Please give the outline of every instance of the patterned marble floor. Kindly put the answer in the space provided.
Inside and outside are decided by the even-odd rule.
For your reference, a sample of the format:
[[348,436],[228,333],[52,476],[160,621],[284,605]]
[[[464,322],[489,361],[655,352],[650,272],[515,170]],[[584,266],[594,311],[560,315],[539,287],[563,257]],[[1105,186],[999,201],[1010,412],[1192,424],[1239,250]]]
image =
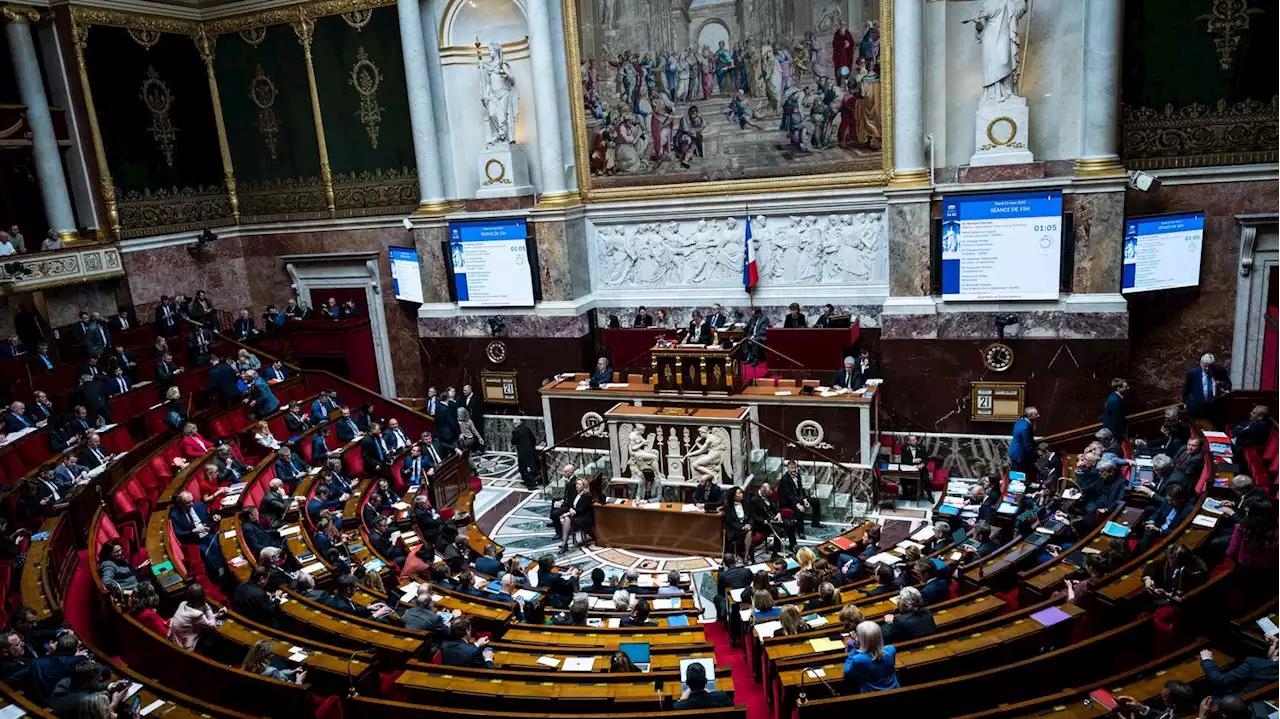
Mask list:
[[[561,567],[580,567],[584,575],[601,566],[609,577],[621,576],[626,569],[634,567],[642,572],[663,573],[672,569],[691,573],[701,599],[704,617],[713,616],[712,599],[716,592],[711,571],[720,567],[717,560],[703,557],[608,548],[593,545],[586,548],[571,547],[568,553],[558,554],[559,542],[548,525],[552,502],[539,493],[526,490],[521,483],[512,454],[490,452],[477,462],[477,472],[485,485],[477,499],[475,513],[482,530],[505,548],[505,557],[517,556],[532,560],[544,554],[553,554]],[[799,541],[800,546],[815,546],[844,531],[848,525],[836,523],[825,523],[818,528],[806,527],[807,538]],[[911,524],[903,533],[914,531],[922,520],[905,517],[885,517],[879,521],[905,520]]]

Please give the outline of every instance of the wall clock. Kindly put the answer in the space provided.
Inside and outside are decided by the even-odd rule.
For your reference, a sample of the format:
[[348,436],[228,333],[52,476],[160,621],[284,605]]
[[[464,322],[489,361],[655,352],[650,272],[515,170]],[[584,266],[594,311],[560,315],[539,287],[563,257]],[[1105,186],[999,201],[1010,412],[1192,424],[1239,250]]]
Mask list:
[[1004,343],[997,342],[991,344],[984,350],[983,355],[984,364],[988,370],[999,372],[1007,371],[1012,365],[1014,360],[1014,353],[1013,349]]

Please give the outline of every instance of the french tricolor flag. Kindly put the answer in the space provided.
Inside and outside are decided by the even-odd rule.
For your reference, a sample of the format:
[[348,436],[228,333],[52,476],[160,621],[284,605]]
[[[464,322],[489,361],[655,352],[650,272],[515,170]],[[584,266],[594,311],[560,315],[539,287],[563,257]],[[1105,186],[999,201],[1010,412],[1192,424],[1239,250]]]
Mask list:
[[749,213],[746,218],[745,229],[743,273],[743,278],[744,288],[749,292],[758,284],[759,278],[757,265],[752,240],[751,222]]

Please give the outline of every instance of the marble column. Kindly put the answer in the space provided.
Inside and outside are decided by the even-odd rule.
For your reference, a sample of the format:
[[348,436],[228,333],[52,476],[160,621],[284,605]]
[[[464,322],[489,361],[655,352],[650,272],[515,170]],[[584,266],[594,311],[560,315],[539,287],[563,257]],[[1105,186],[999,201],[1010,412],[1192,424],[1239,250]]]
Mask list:
[[448,102],[441,63],[438,25],[441,21],[440,13],[446,3],[441,0],[419,0],[422,34],[425,51],[425,58],[430,86],[430,107],[435,127],[435,140],[446,198],[458,198],[458,192],[448,112]]
[[930,185],[931,170],[926,163],[924,140],[924,0],[896,0],[894,4],[893,51],[894,110],[893,131],[894,173],[892,184],[899,187]]
[[576,198],[566,190],[564,161],[559,112],[561,98],[557,92],[551,29],[552,15],[546,2],[531,2],[526,5],[535,116],[538,134],[538,149],[540,162],[539,205],[543,207],[553,207],[571,204]]
[[[5,30],[21,100],[26,107],[27,121],[31,131],[36,172],[48,225],[66,241],[77,240],[75,219],[60,153],[45,92],[38,57],[29,25],[40,18],[36,9],[6,6],[3,13],[7,22]],[[41,238],[33,238],[38,249]]]
[[1082,135],[1081,155],[1076,164],[1076,175],[1093,177],[1123,174],[1124,170],[1119,157],[1119,118],[1122,45],[1123,2],[1115,0],[1085,0],[1082,112]]
[[435,119],[431,109],[431,96],[421,12],[418,0],[397,0],[397,6],[412,134],[420,192],[420,202],[415,215],[440,214],[458,209],[458,205],[449,203],[446,199],[436,139]]

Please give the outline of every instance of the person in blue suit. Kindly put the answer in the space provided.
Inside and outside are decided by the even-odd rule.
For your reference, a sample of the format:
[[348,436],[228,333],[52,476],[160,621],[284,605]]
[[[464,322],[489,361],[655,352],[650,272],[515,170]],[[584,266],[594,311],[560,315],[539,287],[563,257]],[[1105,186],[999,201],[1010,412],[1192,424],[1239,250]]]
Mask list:
[[263,370],[262,377],[268,381],[282,381],[288,377],[288,372],[281,361],[275,360],[272,365]]
[[1107,397],[1102,414],[1099,418],[1102,427],[1110,430],[1116,438],[1121,439],[1125,437],[1127,432],[1126,414],[1127,410],[1126,396],[1129,389],[1127,381],[1122,378],[1116,378],[1111,381],[1111,394]]
[[276,477],[282,480],[288,488],[291,493],[308,469],[300,458],[295,456],[289,447],[281,447],[277,453],[277,458],[274,465]]
[[220,520],[220,516],[210,513],[204,502],[195,502],[191,493],[183,491],[177,495],[176,500],[169,513],[169,520],[179,543],[197,545],[212,577],[220,577],[225,567],[225,562],[218,539],[217,525]]
[[329,424],[327,420],[322,420],[317,427],[314,435],[311,440],[311,449],[312,453],[311,462],[312,466],[324,466],[327,462],[330,450],[327,444],[327,439]]
[[5,417],[5,424],[4,431],[7,433],[14,433],[34,426],[36,424],[25,416],[25,404],[21,402],[15,402],[10,405],[9,410]]
[[356,422],[351,415],[350,407],[342,407],[341,412],[341,417],[337,420],[335,425],[336,435],[339,441],[346,443],[352,442],[361,432]]
[[1007,455],[1013,470],[1025,472],[1027,477],[1035,477],[1035,462],[1037,458],[1036,446],[1034,440],[1034,422],[1040,415],[1038,409],[1032,406],[1027,406],[1024,411],[1024,416],[1015,422],[1013,429],[1011,444]]
[[1184,380],[1182,395],[1189,416],[1196,419],[1206,419],[1213,421],[1217,413],[1217,402],[1222,395],[1231,391],[1232,387],[1230,376],[1224,368],[1216,363],[1215,355],[1206,353],[1201,357],[1198,365],[1189,370]]
[[265,379],[259,376],[256,371],[249,370],[244,373],[244,378],[249,388],[249,397],[252,402],[254,415],[259,418],[272,414],[279,408],[280,404],[278,399],[271,390]]
[[1144,532],[1139,545],[1139,551],[1144,551],[1157,541],[1168,536],[1189,516],[1193,508],[1192,504],[1189,500],[1189,492],[1183,484],[1171,484],[1166,491],[1164,500],[1144,526]]

